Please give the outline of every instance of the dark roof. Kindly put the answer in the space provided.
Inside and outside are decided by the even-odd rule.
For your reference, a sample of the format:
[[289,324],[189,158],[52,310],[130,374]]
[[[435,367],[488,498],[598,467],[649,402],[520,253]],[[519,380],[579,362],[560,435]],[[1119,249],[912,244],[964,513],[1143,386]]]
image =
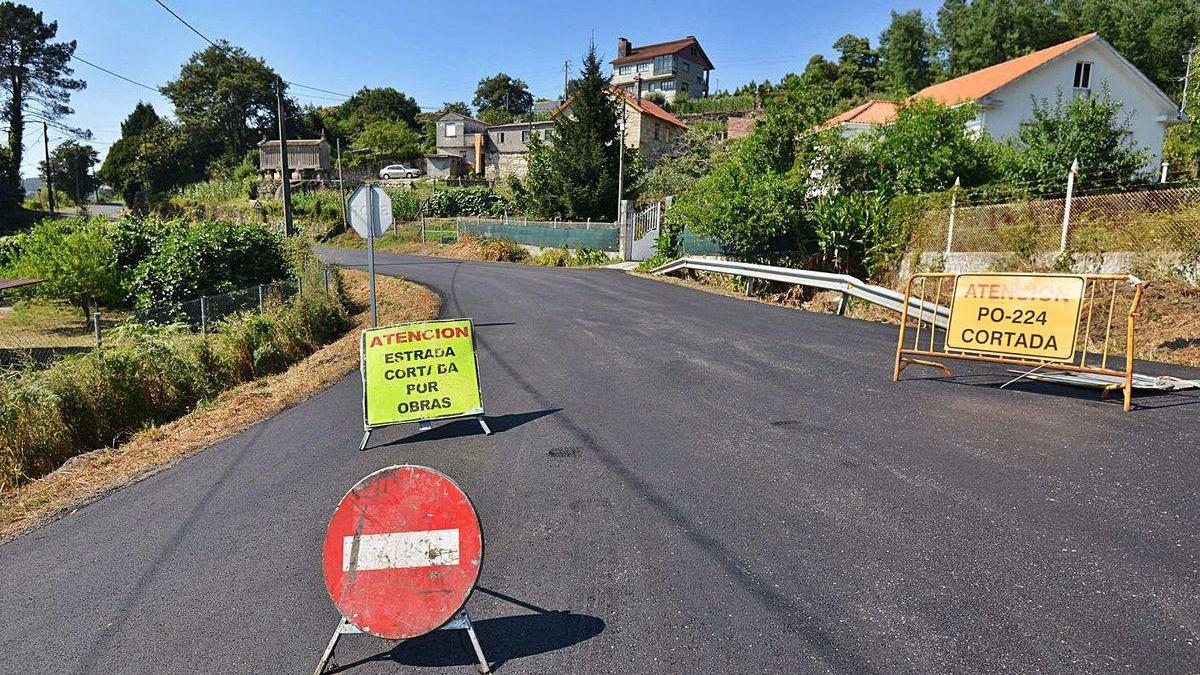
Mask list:
[[0,292],[1,292],[17,288],[41,283],[45,280],[35,279],[0,279]]
[[[322,144],[328,144],[328,141],[324,138],[320,138],[316,139],[288,139],[289,146],[318,146]],[[278,146],[280,141],[276,140],[266,140],[260,141],[259,146]]]
[[715,67],[705,53],[694,36],[688,36],[685,38],[664,42],[634,47],[630,47],[630,53],[626,56],[617,57],[610,62],[615,65],[620,65],[644,60],[658,56],[674,54],[689,46],[695,46],[698,54],[708,69],[714,69]]

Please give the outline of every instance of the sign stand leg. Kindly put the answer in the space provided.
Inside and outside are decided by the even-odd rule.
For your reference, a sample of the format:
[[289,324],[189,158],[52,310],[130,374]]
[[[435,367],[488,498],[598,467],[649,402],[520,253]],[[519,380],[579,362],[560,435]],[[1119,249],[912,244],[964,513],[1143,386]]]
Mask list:
[[359,449],[360,452],[365,450],[369,441],[371,434],[371,429],[366,429]]
[[490,673],[490,666],[485,656],[472,624],[465,609],[461,612],[461,616],[465,625],[465,629],[468,635],[474,650],[478,662],[476,666],[480,673]]
[[348,623],[345,618],[342,618],[336,628],[314,672],[314,675],[323,675],[329,661],[332,656],[337,643]]
[[489,426],[487,424],[485,419],[482,415],[477,418],[486,436],[492,433]]

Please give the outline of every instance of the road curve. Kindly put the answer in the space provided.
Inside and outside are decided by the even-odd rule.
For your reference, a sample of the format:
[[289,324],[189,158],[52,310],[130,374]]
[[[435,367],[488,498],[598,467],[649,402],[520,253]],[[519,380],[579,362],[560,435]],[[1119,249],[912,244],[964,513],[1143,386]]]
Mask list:
[[[954,383],[914,370],[898,385],[889,380],[895,328],[726,298],[607,270],[569,270],[380,254],[378,269],[426,284],[444,297],[444,314],[476,319],[485,405],[497,433],[487,438],[468,422],[381,430],[360,454],[360,385],[355,375],[268,421],[0,548],[0,672],[310,672],[337,620],[320,578],[320,544],[330,512],[347,488],[367,473],[394,463],[421,463],[449,473],[472,497],[483,519],[487,548],[480,589],[468,604],[485,650],[502,673],[779,672],[783,673],[1200,672],[1200,502],[1197,498],[1199,396],[1178,394],[1138,399],[1143,407],[1126,416],[1117,403],[1025,381],[1001,390],[1002,369],[966,367]],[[344,640],[336,661],[358,673],[425,671],[472,672],[460,635],[445,632],[398,645],[356,635]],[[325,251],[342,264],[362,264],[362,252]]]

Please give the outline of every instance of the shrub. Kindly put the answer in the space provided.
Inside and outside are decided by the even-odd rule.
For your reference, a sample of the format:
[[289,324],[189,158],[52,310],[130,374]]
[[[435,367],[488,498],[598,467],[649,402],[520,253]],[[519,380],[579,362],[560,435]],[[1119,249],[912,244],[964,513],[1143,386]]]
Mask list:
[[20,239],[20,251],[9,267],[11,272],[22,277],[44,279],[43,283],[32,288],[31,292],[37,295],[62,299],[80,308],[86,321],[91,308],[100,304],[111,305],[119,303],[122,295],[121,270],[116,263],[114,246],[105,231],[107,224],[103,219],[69,218],[57,220],[42,220]]
[[213,295],[272,281],[284,277],[287,273],[282,237],[255,223],[239,224],[225,222],[200,222],[183,227],[172,228],[154,244],[150,253],[135,270],[131,286],[135,308],[143,319],[158,322],[167,322],[182,318],[182,303],[206,295]]
[[610,260],[608,254],[596,249],[582,248],[577,250],[575,254],[578,264],[585,266],[596,266],[609,264]]
[[531,255],[528,250],[518,244],[508,240],[500,239],[491,239],[480,242],[480,256],[483,260],[507,262],[522,262],[530,259]]
[[569,249],[547,248],[532,260],[537,264],[555,267],[567,267],[573,265],[576,260]]
[[24,370],[0,380],[0,489],[6,489],[54,470],[69,458],[87,451],[116,444],[143,428],[173,420],[229,386],[284,369],[348,330],[350,325],[339,282],[330,294],[313,292],[300,295],[285,304],[269,307],[263,315],[247,314],[233,317],[217,325],[217,333],[206,341],[177,327],[158,328],[131,323],[116,330],[106,340],[104,349],[62,359],[44,370]]
[[449,189],[435,190],[429,197],[427,203],[427,216],[436,217],[481,216],[495,213],[498,207],[502,209],[504,202],[501,196],[489,188],[479,187],[475,188]]

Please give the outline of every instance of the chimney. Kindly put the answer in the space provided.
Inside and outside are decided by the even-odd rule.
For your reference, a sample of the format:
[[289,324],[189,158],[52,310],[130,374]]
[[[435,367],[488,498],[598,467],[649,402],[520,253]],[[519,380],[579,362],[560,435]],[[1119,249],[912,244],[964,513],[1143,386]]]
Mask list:
[[617,40],[617,58],[628,56],[631,50],[631,44],[629,40],[623,37],[619,37]]

